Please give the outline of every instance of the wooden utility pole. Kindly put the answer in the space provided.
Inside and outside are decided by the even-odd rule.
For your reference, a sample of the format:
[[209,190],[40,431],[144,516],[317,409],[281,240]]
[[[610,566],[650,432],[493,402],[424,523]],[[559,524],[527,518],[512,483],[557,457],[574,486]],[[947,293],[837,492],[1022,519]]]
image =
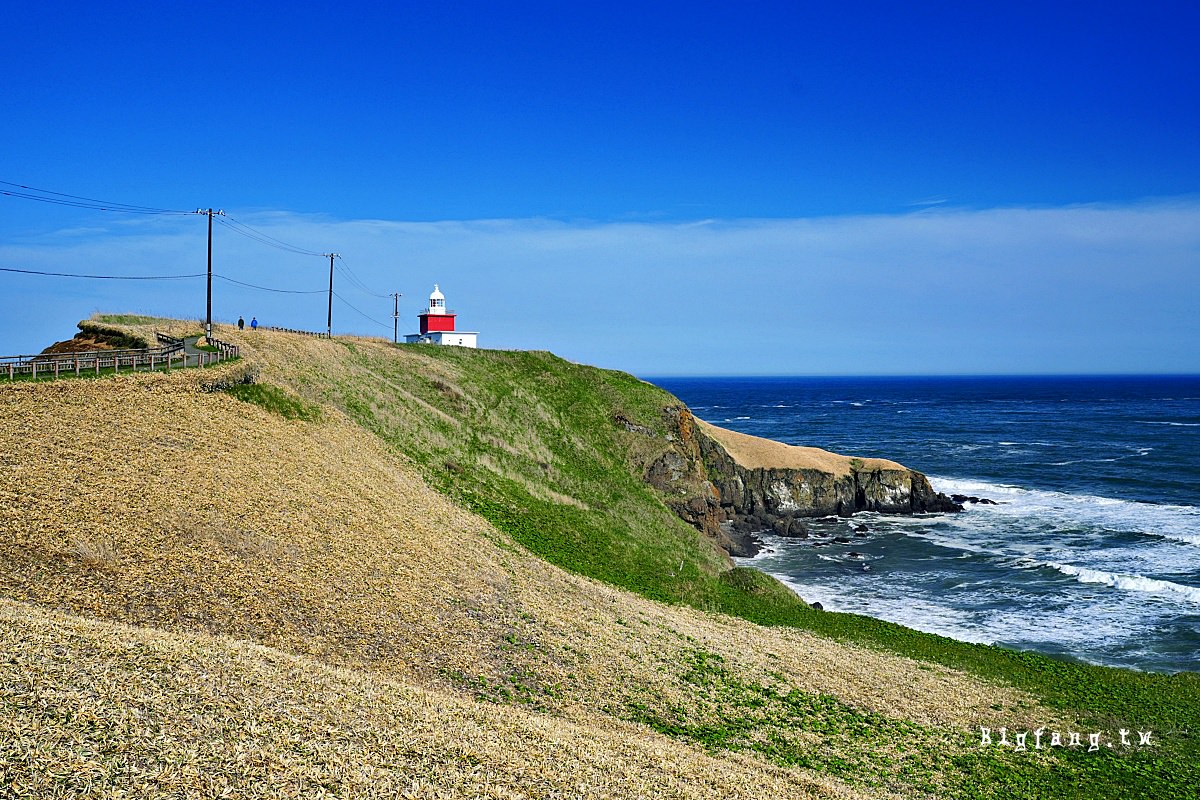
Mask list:
[[398,343],[398,301],[401,296],[401,293],[393,293],[392,296],[394,300],[394,310],[393,314],[394,326],[394,343]]
[[322,254],[326,256],[330,259],[329,287],[327,324],[327,334],[328,338],[332,338],[331,328],[332,312],[333,287],[334,267],[334,259],[340,256],[335,253]]
[[207,297],[205,331],[206,342],[211,342],[212,324],[212,222],[214,214],[224,216],[223,210],[197,209],[196,214],[207,214],[208,220],[207,278]]

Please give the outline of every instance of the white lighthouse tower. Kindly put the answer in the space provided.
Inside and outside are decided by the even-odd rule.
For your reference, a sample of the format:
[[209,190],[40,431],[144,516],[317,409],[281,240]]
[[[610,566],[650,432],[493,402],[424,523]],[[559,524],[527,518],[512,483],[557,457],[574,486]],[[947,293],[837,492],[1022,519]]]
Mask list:
[[427,343],[477,348],[477,340],[478,332],[456,331],[456,312],[447,309],[445,296],[436,283],[433,291],[429,296],[428,306],[418,316],[420,324],[418,333],[405,335],[406,343]]

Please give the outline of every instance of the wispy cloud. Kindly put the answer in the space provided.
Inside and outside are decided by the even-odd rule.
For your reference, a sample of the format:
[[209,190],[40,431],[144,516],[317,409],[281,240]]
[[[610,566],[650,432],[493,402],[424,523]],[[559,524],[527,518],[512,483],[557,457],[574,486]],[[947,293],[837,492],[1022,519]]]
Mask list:
[[933,196],[912,201],[906,204],[909,207],[931,207],[944,205],[949,202],[949,198],[942,196]]
[[[335,329],[390,335],[390,291],[405,294],[402,316],[409,323],[435,281],[442,285],[465,327],[480,330],[483,345],[555,350],[574,359],[649,373],[865,373],[1200,370],[1200,201],[1188,199],[1121,206],[972,210],[932,208],[900,215],[771,220],[705,220],[688,224],[647,222],[569,223],[544,219],[414,222],[334,219],[272,211],[236,213],[234,217],[282,241],[339,252],[370,293],[361,291],[338,270],[334,290],[379,325],[335,301]],[[98,232],[46,237],[0,248],[0,266],[130,272],[192,272],[205,264],[203,227],[186,218]],[[4,276],[6,294],[21,307],[39,310],[0,321],[0,342],[22,342],[21,350],[69,335],[72,323],[97,307],[199,316],[203,309],[203,284],[162,287],[76,286]],[[328,261],[282,252],[219,229],[213,267],[220,274],[264,286],[318,290],[328,284]],[[215,289],[216,316],[230,320],[250,314],[294,327],[324,328],[324,297],[277,295],[224,283]]]

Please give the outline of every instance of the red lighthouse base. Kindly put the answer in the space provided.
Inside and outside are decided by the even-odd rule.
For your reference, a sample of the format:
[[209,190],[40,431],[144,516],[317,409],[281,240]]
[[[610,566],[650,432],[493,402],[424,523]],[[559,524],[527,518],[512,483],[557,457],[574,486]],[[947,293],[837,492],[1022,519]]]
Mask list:
[[444,314],[436,314],[420,313],[419,318],[420,334],[426,334],[432,332],[453,332],[455,329],[455,318],[456,314],[452,313]]

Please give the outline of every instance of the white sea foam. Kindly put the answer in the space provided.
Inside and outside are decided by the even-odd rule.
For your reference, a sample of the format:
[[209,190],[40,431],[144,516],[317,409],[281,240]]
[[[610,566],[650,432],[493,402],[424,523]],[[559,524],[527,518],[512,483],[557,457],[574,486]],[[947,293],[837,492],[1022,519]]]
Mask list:
[[939,634],[962,641],[987,644],[995,643],[996,637],[978,625],[973,612],[950,608],[942,604],[923,600],[914,596],[894,597],[867,594],[830,585],[806,583],[782,574],[773,574],[807,602],[820,602],[825,610],[861,614],[897,623],[922,631]]
[[985,497],[1001,505],[974,505],[968,507],[971,515],[988,515],[1005,518],[1009,521],[1048,524],[1061,529],[1100,529],[1117,532],[1128,532],[1200,546],[1200,507],[1178,505],[1161,505],[1094,496],[1026,489],[1014,486],[971,480],[931,477],[931,484],[942,493]]
[[[776,573],[781,581],[808,602],[820,602],[825,610],[863,614],[962,641],[986,644],[1002,642],[1024,647],[1052,644],[1082,653],[1102,649],[1106,643],[1127,639],[1139,631],[1140,620],[1131,619],[1127,608],[1092,606],[1085,611],[1090,624],[1083,626],[1079,624],[1081,610],[1078,605],[1054,610],[1036,609],[980,610],[951,607],[935,600],[926,600],[910,590],[890,591],[876,583],[872,591],[850,588],[843,583],[829,584],[807,582]],[[978,589],[975,594],[988,594],[988,590]]]
[[1003,446],[1015,446],[1026,447],[1030,446],[1051,447],[1057,447],[1066,446],[1061,443],[1047,442],[1040,441],[1026,442],[1002,441],[998,441],[996,444]]
[[1172,421],[1137,421],[1138,424],[1155,425],[1160,425],[1182,427],[1200,427],[1200,423],[1187,423]]
[[1138,575],[1126,575],[1047,561],[1047,565],[1083,583],[1104,585],[1125,591],[1162,594],[1183,599],[1191,603],[1200,604],[1200,587],[1192,587],[1164,580],[1150,578]]
[[971,539],[965,535],[954,535],[941,531],[925,529],[919,529],[914,531],[905,531],[905,535],[927,541],[937,546],[967,554],[972,554],[992,556],[1006,556],[1010,554],[1005,550],[987,546]]
[[[778,546],[754,559],[737,559],[775,575],[807,601],[819,601],[828,610],[863,614],[964,641],[1068,652],[1098,662],[1140,667],[1148,654],[1131,654],[1128,647],[1148,629],[1177,614],[1180,602],[1192,608],[1193,598],[1164,582],[1126,572],[1143,570],[1137,559],[1117,560],[1127,568],[1095,569],[1068,563],[1087,552],[1053,537],[1012,537],[1015,526],[1008,517],[969,513],[917,519],[864,514],[876,536],[903,535],[959,551],[959,558],[985,558],[990,565],[955,567],[951,555],[913,558],[917,553],[891,544],[866,555],[878,566],[892,565],[893,570],[876,578],[851,568],[855,563],[835,553],[813,552],[805,541],[767,539]],[[1160,542],[1146,549],[1154,553],[1167,549],[1194,553],[1183,544]],[[1083,590],[1086,582],[1113,585],[1113,593]],[[1080,589],[1069,589],[1070,583],[1049,579],[1051,575],[1076,578]],[[909,559],[902,573],[895,572],[896,558]],[[1073,568],[1079,575],[1066,575]]]

